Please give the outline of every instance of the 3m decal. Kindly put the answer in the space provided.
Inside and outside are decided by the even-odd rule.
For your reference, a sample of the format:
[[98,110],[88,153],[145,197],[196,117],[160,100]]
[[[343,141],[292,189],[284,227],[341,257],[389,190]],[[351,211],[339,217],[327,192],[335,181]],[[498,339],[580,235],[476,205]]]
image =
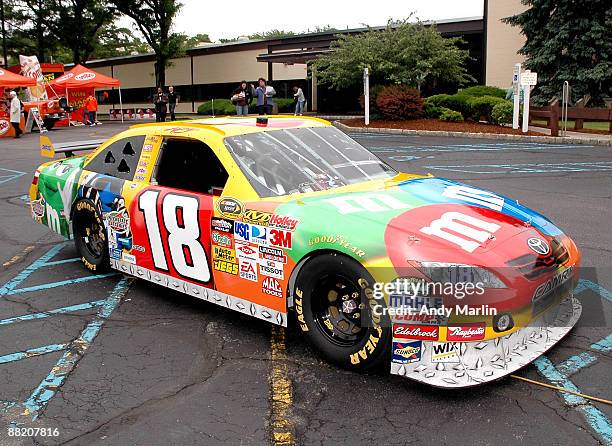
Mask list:
[[363,212],[383,212],[391,210],[410,209],[412,206],[399,200],[398,198],[389,195],[381,194],[350,194],[352,195],[341,196],[323,200],[335,206],[340,214],[349,214]]
[[278,229],[269,229],[268,232],[267,243],[274,247],[279,247],[287,249],[292,249],[292,233]]
[[449,325],[447,328],[447,334],[446,339],[449,341],[473,341],[480,340],[484,339],[485,335],[485,323],[476,323],[478,324],[462,325]]
[[[204,248],[199,239],[201,234],[198,218],[199,202],[196,197],[187,195],[169,194],[165,195],[159,204],[159,191],[153,190],[148,190],[139,196],[138,208],[143,214],[152,254],[153,262],[156,268],[167,271],[168,266],[160,231],[160,224],[163,224],[168,234],[167,242],[169,258],[174,268],[179,275],[202,282],[209,282],[211,277],[207,256]],[[162,222],[158,221],[157,207],[161,206]]]
[[422,341],[418,341],[406,342],[397,342],[393,341],[392,352],[392,362],[402,364],[406,364],[420,361],[422,352]]
[[479,247],[495,233],[501,226],[495,223],[489,222],[458,212],[446,212],[438,219],[431,222],[429,226],[420,228],[420,232],[430,235],[439,237],[448,241],[471,253]]
[[262,282],[262,293],[267,294],[277,297],[282,298],[283,294],[281,286],[278,280],[272,277],[266,277]]
[[455,342],[433,342],[432,347],[431,362],[436,363],[460,363],[459,352],[459,343]]

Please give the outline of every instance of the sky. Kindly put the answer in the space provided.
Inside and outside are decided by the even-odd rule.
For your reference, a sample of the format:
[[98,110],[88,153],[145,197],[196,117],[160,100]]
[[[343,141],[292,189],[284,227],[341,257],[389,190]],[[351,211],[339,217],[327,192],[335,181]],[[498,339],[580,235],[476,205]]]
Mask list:
[[338,29],[361,27],[365,25],[378,26],[386,24],[389,18],[398,19],[405,18],[413,11],[420,20],[439,20],[466,17],[482,17],[484,0],[301,0],[275,0],[253,1],[235,0],[231,1],[191,0],[182,0],[183,6],[175,23],[174,31],[194,35],[200,33],[207,33],[213,41],[223,38],[235,37],[273,29],[280,29],[301,32],[328,25]]

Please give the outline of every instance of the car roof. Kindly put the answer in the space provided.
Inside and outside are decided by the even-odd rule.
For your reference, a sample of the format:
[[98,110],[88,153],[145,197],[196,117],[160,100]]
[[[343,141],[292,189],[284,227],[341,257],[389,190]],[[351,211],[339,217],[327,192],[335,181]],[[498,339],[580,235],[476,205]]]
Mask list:
[[205,118],[191,120],[156,123],[138,124],[130,127],[130,129],[140,129],[145,128],[157,131],[162,134],[169,133],[181,133],[180,129],[189,129],[193,131],[201,130],[204,131],[208,130],[220,134],[224,137],[241,135],[245,134],[308,127],[322,127],[331,126],[330,122],[319,118],[311,117],[300,117],[280,115],[267,116],[268,120],[267,125],[257,125],[257,116]]

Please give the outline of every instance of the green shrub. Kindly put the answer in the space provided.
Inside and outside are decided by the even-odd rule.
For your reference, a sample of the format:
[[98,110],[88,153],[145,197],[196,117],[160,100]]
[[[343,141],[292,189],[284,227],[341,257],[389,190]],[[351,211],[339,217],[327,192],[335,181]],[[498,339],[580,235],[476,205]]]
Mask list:
[[462,122],[465,120],[464,119],[461,113],[444,107],[440,108],[442,109],[439,119],[442,121],[458,122]]
[[[275,98],[274,101],[277,104],[279,113],[294,113],[295,111],[295,104],[292,98]],[[257,108],[254,105],[253,108]]]
[[492,96],[504,99],[506,96],[506,90],[497,87],[489,86],[473,86],[461,90],[457,93],[460,94],[477,97],[486,96]]
[[393,120],[410,119],[414,119],[422,116],[423,110],[424,102],[419,93],[416,89],[410,88],[404,85],[391,85],[381,90],[378,94],[376,100],[376,106],[378,110],[385,118]]
[[426,118],[435,119],[439,118],[442,112],[442,108],[437,106],[432,103],[428,101],[425,102],[424,110],[424,114]]
[[443,106],[443,102],[446,102],[450,96],[451,95],[445,94],[436,94],[438,95],[433,95],[425,99],[425,104],[427,105],[429,104],[437,107],[441,107]]
[[198,108],[197,113],[201,115],[235,115],[236,113],[235,105],[231,103],[230,99],[214,99],[214,114],[213,111],[213,101],[207,101],[201,104]]
[[435,95],[427,98],[427,103],[434,105],[438,107],[442,107],[459,112],[464,116],[470,116],[471,109],[469,103],[472,97],[466,95],[458,94],[451,95],[445,94],[441,94],[439,95]]
[[468,106],[469,112],[466,116],[478,122],[482,117],[488,122],[492,122],[492,111],[495,105],[506,102],[506,100],[498,97],[490,96],[481,96],[479,97],[471,97],[468,101]]
[[493,123],[502,125],[512,123],[513,117],[513,106],[512,102],[508,101],[504,101],[495,105],[492,110],[491,114],[491,118]]

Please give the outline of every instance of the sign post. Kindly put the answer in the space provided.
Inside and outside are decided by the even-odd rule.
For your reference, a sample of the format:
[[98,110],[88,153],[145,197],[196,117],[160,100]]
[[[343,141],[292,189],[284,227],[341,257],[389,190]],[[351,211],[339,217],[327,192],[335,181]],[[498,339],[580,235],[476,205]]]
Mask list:
[[523,109],[522,132],[525,133],[528,131],[529,116],[530,98],[530,93],[531,87],[537,85],[537,73],[527,70],[521,73],[520,82],[524,92]]
[[513,83],[512,81],[513,89],[513,118],[512,125],[513,129],[518,129],[519,127],[520,98],[520,92],[521,70],[521,63],[514,64],[513,77]]
[[370,114],[369,91],[369,69],[364,67],[364,72],[363,76],[364,80],[364,97],[365,119],[365,125],[368,126],[370,122]]

